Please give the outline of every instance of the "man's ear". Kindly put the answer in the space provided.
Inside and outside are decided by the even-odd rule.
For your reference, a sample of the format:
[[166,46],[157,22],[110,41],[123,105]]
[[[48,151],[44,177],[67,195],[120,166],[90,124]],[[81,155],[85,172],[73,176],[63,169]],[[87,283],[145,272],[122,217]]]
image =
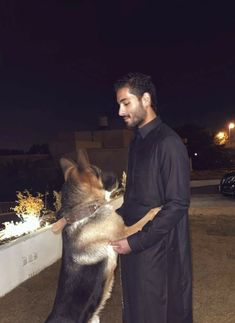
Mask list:
[[145,108],[149,106],[151,106],[151,98],[149,93],[147,92],[145,92],[142,97],[142,101],[143,105]]

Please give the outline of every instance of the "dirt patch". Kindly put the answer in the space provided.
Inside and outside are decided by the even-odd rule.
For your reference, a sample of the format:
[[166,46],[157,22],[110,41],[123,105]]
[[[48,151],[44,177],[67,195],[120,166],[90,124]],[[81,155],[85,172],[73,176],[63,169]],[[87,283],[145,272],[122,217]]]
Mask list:
[[191,222],[192,253],[193,255],[193,301],[194,323],[233,323],[235,316],[235,235],[234,219],[232,222],[233,226],[230,228],[230,223],[218,221],[217,223],[211,224],[211,222],[206,221],[199,223],[196,221]]

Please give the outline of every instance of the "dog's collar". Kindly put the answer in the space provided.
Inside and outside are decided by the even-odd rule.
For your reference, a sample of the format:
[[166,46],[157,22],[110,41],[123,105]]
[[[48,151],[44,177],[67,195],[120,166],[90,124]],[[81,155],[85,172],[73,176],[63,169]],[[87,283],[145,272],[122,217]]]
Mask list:
[[69,212],[71,213],[67,216],[65,218],[68,224],[71,224],[75,222],[91,216],[103,205],[104,205],[104,202],[98,201],[93,201],[92,203],[86,204],[78,208],[76,208],[76,212]]

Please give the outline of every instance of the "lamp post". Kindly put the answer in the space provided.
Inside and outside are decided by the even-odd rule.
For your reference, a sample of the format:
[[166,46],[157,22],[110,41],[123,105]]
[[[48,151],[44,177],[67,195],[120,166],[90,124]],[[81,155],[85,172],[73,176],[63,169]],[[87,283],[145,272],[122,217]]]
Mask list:
[[229,138],[229,143],[231,143],[231,129],[234,129],[235,128],[235,124],[232,122],[230,122],[228,126],[229,132],[229,136],[228,140]]

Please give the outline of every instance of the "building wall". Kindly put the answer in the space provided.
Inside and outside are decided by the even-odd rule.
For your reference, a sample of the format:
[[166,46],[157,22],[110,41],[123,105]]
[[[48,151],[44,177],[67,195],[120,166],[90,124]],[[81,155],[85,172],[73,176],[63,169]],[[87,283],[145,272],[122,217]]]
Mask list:
[[47,160],[49,157],[49,155],[45,154],[36,154],[34,155],[21,154],[17,155],[10,155],[0,156],[0,165],[8,164],[14,160],[25,161],[32,161]]
[[116,173],[119,179],[121,179],[123,171],[127,171],[128,152],[128,148],[124,147],[122,148],[111,148],[91,149],[87,149],[88,156],[91,163],[94,164],[100,168],[105,171],[112,171]]
[[107,171],[113,171],[120,177],[122,176],[122,172],[127,169],[127,163],[128,147],[132,137],[132,131],[125,129],[117,129],[115,130],[106,130],[88,131],[84,131],[67,134],[60,134],[57,139],[57,140],[49,144],[50,151],[56,160],[58,159],[63,155],[77,160],[79,149],[86,149],[90,162]]
[[101,142],[103,148],[117,148],[128,147],[131,139],[132,137],[132,131],[131,131],[127,129],[115,129],[117,130],[112,130],[94,131],[93,134],[93,140]]

